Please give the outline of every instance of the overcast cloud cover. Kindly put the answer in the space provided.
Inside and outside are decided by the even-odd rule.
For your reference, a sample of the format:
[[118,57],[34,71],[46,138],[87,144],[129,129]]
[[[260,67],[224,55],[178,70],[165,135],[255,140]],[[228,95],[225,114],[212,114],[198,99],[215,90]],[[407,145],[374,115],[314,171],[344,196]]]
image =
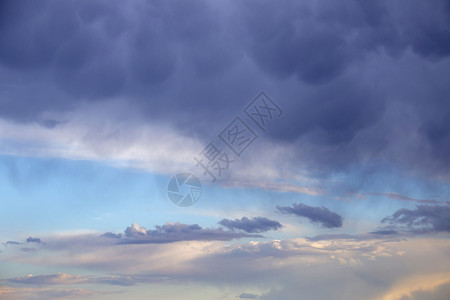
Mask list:
[[[450,84],[450,1],[388,0],[373,1],[357,0],[206,1],[32,0],[0,0],[0,299],[297,299],[300,294],[307,299],[442,300],[450,297]],[[218,143],[232,160],[229,167],[214,184],[194,160],[237,116],[254,130],[255,140],[240,156]],[[173,174],[193,172],[202,182],[201,199],[191,207],[179,208],[167,198],[167,185]],[[263,129],[252,122],[243,109],[263,90],[281,110]]]

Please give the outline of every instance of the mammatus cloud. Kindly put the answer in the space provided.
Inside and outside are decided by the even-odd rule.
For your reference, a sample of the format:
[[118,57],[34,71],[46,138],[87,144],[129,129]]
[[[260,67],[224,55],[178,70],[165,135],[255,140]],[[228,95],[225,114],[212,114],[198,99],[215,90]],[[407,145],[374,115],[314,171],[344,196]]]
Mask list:
[[182,241],[229,241],[235,239],[247,237],[251,237],[255,238],[262,237],[261,235],[251,234],[229,231],[225,231],[220,228],[203,228],[196,224],[189,225],[184,224],[178,223],[167,223],[161,226],[155,226],[155,230],[148,230],[144,227],[140,227],[136,222],[131,227],[127,227],[124,235],[111,233],[109,232],[102,235],[104,237],[117,239],[118,243],[123,244],[147,244],[170,243]]
[[[226,4],[198,0],[191,6],[177,0],[157,5],[148,2],[130,1],[125,6],[119,1],[92,3],[85,1],[47,1],[34,3],[30,10],[28,1],[1,1],[0,6],[0,50],[1,78],[5,85],[0,94],[0,118],[24,124],[33,122],[53,133],[71,123],[71,119],[54,118],[54,114],[72,111],[86,104],[110,103],[112,99],[118,99],[139,111],[126,119],[156,122],[163,120],[185,135],[194,133],[202,139],[215,133],[210,130],[228,121],[229,117],[260,89],[272,90],[286,109],[285,121],[279,123],[265,139],[285,141],[297,150],[291,162],[295,170],[302,166],[318,176],[329,170],[345,170],[361,162],[386,161],[421,174],[428,174],[448,180],[450,134],[447,101],[443,101],[450,92],[445,79],[449,77],[448,1],[438,0],[431,2],[399,0],[394,2],[383,0],[372,3],[344,0],[340,6],[331,1],[322,2],[285,0],[280,3],[261,1],[258,6],[233,1]],[[84,156],[72,151],[69,138],[59,147],[36,145],[24,148],[56,156]],[[115,122],[122,111],[118,107],[101,113]],[[102,136],[104,142],[113,136],[119,140],[120,133],[113,129]],[[84,140],[72,143],[83,146],[86,140],[102,140],[83,133]],[[136,146],[127,157],[142,151]],[[4,149],[2,153],[12,153],[14,149]],[[288,185],[283,188],[296,189],[295,185]],[[87,151],[88,159],[96,159]],[[360,76],[362,69],[368,76]],[[100,124],[95,131],[103,131]],[[149,15],[160,17],[149,20]]]
[[235,230],[236,229],[244,231],[248,233],[259,233],[282,228],[282,224],[277,221],[273,220],[263,217],[255,217],[250,219],[246,217],[242,217],[241,219],[230,220],[225,218],[217,223],[231,230]]
[[288,214],[292,214],[297,216],[307,218],[311,223],[323,226],[323,227],[330,228],[341,227],[343,219],[340,215],[335,212],[330,211],[327,207],[314,207],[306,205],[302,203],[294,203],[291,207],[281,206],[277,206],[277,210],[282,213]]
[[437,205],[433,206],[429,205],[419,205],[414,209],[409,209],[403,208],[396,211],[392,216],[384,218],[381,222],[384,223],[390,223],[391,226],[398,226],[402,229],[409,232],[414,233],[446,232],[450,232],[450,205]]

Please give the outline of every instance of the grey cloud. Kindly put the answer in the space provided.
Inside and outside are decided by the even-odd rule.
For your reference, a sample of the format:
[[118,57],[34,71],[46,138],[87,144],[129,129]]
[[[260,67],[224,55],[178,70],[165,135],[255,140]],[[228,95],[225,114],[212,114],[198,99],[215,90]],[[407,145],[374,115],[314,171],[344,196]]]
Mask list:
[[19,245],[24,244],[19,242],[13,241],[8,241],[7,240],[6,245]]
[[281,206],[277,206],[277,210],[282,213],[291,214],[309,219],[311,223],[320,225],[327,228],[332,228],[341,227],[343,219],[340,215],[335,212],[330,211],[327,207],[314,207],[306,205],[302,203],[294,203],[291,207]]
[[[117,242],[123,244],[134,244],[169,243],[181,241],[212,241],[216,240],[223,241],[229,241],[235,239],[249,237],[257,238],[262,237],[261,235],[236,232],[230,231],[226,231],[220,228],[203,228],[196,224],[189,225],[178,223],[167,223],[161,226],[155,226],[155,230],[146,230],[146,228],[142,227],[135,223],[130,227],[127,227],[125,231],[125,237]],[[108,236],[112,236],[109,233]]]
[[380,229],[382,230],[378,230],[371,232],[370,233],[370,234],[381,235],[394,235],[398,233],[398,231],[392,229],[388,230],[390,229]]
[[[125,229],[125,233],[117,233],[107,232],[100,235],[94,234],[89,234],[75,235],[68,237],[47,237],[47,243],[40,242],[47,246],[41,251],[51,250],[56,251],[67,249],[88,249],[92,250],[104,247],[115,246],[127,244],[165,244],[186,241],[229,241],[242,238],[262,238],[262,235],[231,231],[220,228],[203,228],[196,224],[182,224],[178,223],[167,223],[161,226],[157,225],[154,229],[147,229],[135,223]],[[21,250],[25,252],[37,251],[39,248],[22,248]]]
[[242,230],[248,233],[259,233],[282,228],[282,224],[277,221],[273,220],[263,217],[255,217],[250,219],[246,217],[242,217],[241,219],[230,220],[225,218],[217,223],[231,230],[237,229]]
[[433,206],[429,205],[419,205],[414,209],[409,209],[403,208],[398,210],[391,216],[385,218],[380,222],[385,223],[389,223],[393,226],[399,226],[400,229],[413,233],[444,232],[450,232],[450,205],[437,205]]
[[247,293],[241,293],[238,297],[238,298],[249,299],[258,299],[259,297],[258,295]]
[[28,237],[26,241],[28,243],[32,243],[45,244],[40,240],[42,239],[38,238]]
[[405,235],[395,230],[382,229],[368,233],[354,234],[323,234],[310,237],[304,237],[310,241],[327,241],[336,240],[360,242],[367,241],[382,240],[387,242],[390,241],[400,241],[402,237]]
[[100,237],[110,238],[119,239],[123,236],[122,235],[121,233],[116,234],[111,232],[109,232],[102,234]]

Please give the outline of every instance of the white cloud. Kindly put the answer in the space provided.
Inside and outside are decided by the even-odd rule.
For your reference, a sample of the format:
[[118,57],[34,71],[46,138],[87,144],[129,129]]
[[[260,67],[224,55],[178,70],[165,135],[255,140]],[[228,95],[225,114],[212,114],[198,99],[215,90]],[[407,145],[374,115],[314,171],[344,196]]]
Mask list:
[[[203,150],[209,141],[205,142],[194,136],[190,136],[165,123],[154,121],[150,122],[140,119],[138,113],[127,107],[122,100],[96,103],[82,106],[75,110],[63,113],[49,113],[41,115],[43,120],[52,120],[56,125],[50,128],[43,125],[43,122],[17,123],[0,118],[0,154],[34,157],[47,157],[80,160],[102,161],[116,167],[136,168],[161,174],[172,175],[186,171],[196,174],[205,183],[210,181],[210,177],[204,177],[202,168],[195,166],[196,162],[193,158]],[[275,144],[262,138],[249,148],[248,153],[231,164],[227,174],[219,178],[218,183],[228,187],[250,188],[315,195],[320,195],[325,192],[318,182],[309,178],[297,168],[293,170],[290,162],[294,160],[295,152],[291,146]],[[212,138],[219,132],[211,132]]]

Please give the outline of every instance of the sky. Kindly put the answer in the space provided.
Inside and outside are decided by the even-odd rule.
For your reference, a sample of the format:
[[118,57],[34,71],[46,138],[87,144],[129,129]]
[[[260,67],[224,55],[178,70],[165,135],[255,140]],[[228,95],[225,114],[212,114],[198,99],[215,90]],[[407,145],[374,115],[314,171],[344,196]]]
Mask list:
[[0,0],[0,300],[91,299],[231,300],[236,299],[448,300],[450,296],[450,74],[450,1],[370,0],[191,1],[95,0]]

